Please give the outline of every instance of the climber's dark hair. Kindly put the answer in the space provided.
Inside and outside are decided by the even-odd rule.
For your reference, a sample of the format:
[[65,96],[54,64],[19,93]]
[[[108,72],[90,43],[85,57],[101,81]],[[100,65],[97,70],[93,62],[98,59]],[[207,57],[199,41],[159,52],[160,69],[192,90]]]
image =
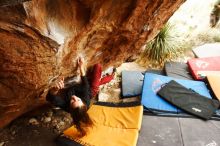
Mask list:
[[70,113],[73,119],[73,123],[78,131],[80,132],[81,136],[82,136],[86,135],[86,131],[85,130],[82,126],[82,124],[86,126],[86,127],[94,125],[93,124],[93,123],[89,116],[87,112],[88,109],[86,105],[85,104],[81,106],[76,108],[72,108],[70,109]]

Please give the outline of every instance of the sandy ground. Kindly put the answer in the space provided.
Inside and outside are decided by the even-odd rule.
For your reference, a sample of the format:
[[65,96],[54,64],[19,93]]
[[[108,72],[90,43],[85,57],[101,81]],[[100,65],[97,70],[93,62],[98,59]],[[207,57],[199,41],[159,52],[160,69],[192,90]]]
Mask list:
[[[46,106],[29,113],[15,120],[8,126],[0,130],[0,146],[55,146],[54,139],[65,129],[71,125],[72,120],[69,114],[59,109],[55,109],[54,107]],[[178,35],[180,40],[184,40],[186,44],[189,44],[194,47],[201,45],[205,43],[220,41],[220,24],[218,24],[216,28],[209,28],[209,16],[212,8],[216,0],[202,0],[198,1],[192,0],[187,0],[173,16],[169,21],[176,25],[177,30],[176,34]],[[121,91],[121,70],[128,70],[145,71],[149,66],[142,67],[132,61],[131,63],[125,63],[118,67],[116,75],[114,80],[104,86],[100,87],[100,93],[98,99],[99,101],[114,102],[127,102],[137,100],[139,100],[139,97],[137,97],[126,99],[120,99]],[[188,56],[189,57],[194,57],[190,50],[186,54],[186,60]]]
[[130,62],[126,63],[123,63],[119,68],[118,66],[117,71],[115,75],[114,80],[113,80],[109,83],[105,85],[100,87],[100,90],[98,98],[99,101],[108,102],[129,102],[138,100],[139,97],[135,97],[124,99],[121,98],[121,72],[126,70],[133,71],[145,71],[146,69],[138,64],[134,62]]

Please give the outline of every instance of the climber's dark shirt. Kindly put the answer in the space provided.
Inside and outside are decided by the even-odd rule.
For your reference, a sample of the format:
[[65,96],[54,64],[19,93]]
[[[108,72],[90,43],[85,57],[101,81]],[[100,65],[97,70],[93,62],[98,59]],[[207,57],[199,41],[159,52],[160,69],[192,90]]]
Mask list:
[[76,95],[77,97],[81,98],[81,99],[89,108],[90,102],[91,93],[88,81],[86,76],[82,76],[81,79],[81,83],[77,84],[75,84],[72,86],[66,89],[64,89],[62,94],[60,95],[52,95],[49,91],[46,98],[47,100],[47,101],[51,102],[54,106],[57,106],[65,110],[65,111],[69,111],[70,101],[72,95]]

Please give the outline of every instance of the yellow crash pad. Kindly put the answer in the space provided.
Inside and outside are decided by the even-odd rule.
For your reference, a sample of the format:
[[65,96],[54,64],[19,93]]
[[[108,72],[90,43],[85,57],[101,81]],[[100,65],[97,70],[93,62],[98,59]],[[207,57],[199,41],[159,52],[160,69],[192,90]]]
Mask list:
[[79,134],[74,126],[73,126],[69,128],[63,132],[63,136],[73,140],[83,145],[94,146],[136,146],[137,141],[139,132],[141,125],[143,113],[143,106],[139,105],[132,106],[128,107],[111,107],[99,105],[92,105],[88,111],[88,113],[94,124],[93,127],[87,127],[88,132],[86,136],[79,138],[78,135]]

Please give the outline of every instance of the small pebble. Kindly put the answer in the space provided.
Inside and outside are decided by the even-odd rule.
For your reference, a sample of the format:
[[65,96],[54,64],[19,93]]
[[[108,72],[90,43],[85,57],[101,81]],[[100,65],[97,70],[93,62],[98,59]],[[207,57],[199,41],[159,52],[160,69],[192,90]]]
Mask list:
[[51,117],[45,117],[43,121],[45,122],[43,123],[47,123],[51,122]]
[[38,119],[32,118],[29,120],[29,124],[34,125],[38,125],[40,123],[36,120]]

